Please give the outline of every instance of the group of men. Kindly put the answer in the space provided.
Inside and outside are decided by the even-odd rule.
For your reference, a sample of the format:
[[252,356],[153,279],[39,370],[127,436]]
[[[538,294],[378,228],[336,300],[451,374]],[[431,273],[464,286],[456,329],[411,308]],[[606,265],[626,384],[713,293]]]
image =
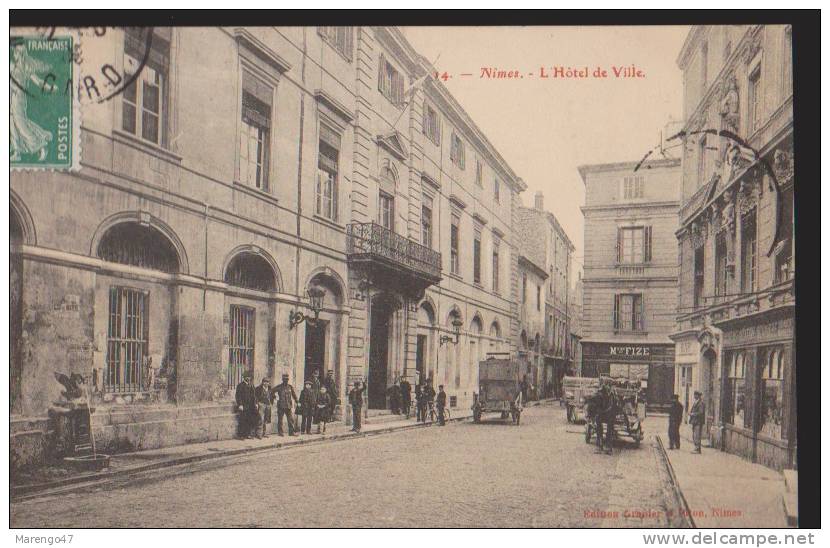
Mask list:
[[254,387],[251,374],[247,372],[243,374],[243,379],[236,388],[236,403],[239,414],[239,426],[238,435],[240,439],[262,438],[268,436],[268,426],[272,421],[272,409],[275,403],[277,408],[277,435],[284,436],[283,417],[285,417],[289,436],[298,436],[294,413],[302,416],[302,423],[299,429],[302,434],[311,434],[312,423],[317,423],[317,434],[325,433],[326,425],[331,419],[339,399],[333,370],[329,370],[325,379],[321,381],[319,371],[315,369],[298,397],[294,388],[289,382],[289,375],[283,374],[281,383],[272,389],[269,377],[263,378],[259,386]]
[[[702,398],[701,392],[695,390],[694,395],[695,400],[688,415],[688,421],[692,428],[692,436],[695,447],[693,453],[701,454],[701,443],[703,427],[705,423],[705,404]],[[680,449],[680,434],[679,430],[683,417],[683,405],[680,403],[678,394],[674,394],[669,411],[669,424],[668,433],[670,450]]]

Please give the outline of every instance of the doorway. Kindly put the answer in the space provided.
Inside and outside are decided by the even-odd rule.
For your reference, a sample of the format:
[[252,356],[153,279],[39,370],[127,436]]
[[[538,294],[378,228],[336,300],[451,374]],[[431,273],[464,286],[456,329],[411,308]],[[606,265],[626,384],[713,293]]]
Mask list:
[[426,377],[426,366],[425,368],[426,357],[427,335],[418,335],[416,342],[416,384],[420,384]]
[[714,421],[714,412],[715,404],[714,400],[716,375],[716,354],[710,349],[703,355],[702,362],[705,379],[705,383],[702,387],[704,391],[703,397],[706,411],[706,421],[703,436],[709,439],[710,435],[710,429]]
[[387,409],[386,395],[388,382],[389,348],[392,316],[396,308],[393,300],[385,295],[380,295],[372,299],[371,311],[370,334],[369,370],[368,383],[368,409]]
[[328,328],[328,321],[324,320],[319,320],[313,324],[306,322],[305,351],[304,382],[312,378],[312,374],[315,369],[319,370],[321,382],[325,374],[325,362],[326,336]]

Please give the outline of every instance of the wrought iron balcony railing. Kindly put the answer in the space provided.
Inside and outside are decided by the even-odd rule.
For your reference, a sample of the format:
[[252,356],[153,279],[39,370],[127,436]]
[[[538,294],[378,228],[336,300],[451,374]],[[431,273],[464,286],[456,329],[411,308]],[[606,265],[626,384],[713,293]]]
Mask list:
[[440,253],[398,234],[378,224],[372,223],[353,223],[347,226],[347,253],[350,260],[380,260],[390,262],[395,266],[411,271],[418,275],[425,277],[437,283],[441,277],[441,257]]

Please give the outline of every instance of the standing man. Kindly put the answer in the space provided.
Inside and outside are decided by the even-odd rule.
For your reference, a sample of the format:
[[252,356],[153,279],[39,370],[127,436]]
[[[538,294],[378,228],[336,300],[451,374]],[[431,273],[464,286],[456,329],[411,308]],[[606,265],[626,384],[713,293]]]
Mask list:
[[239,439],[251,439],[253,436],[253,429],[257,426],[258,416],[258,408],[256,399],[255,390],[252,384],[252,375],[248,372],[244,373],[242,382],[237,386],[235,396],[239,418],[238,429]]
[[522,402],[525,406],[528,401],[529,391],[530,385],[528,381],[527,374],[525,374],[520,384],[522,396]]
[[701,392],[695,390],[694,395],[695,401],[689,413],[689,422],[692,427],[693,441],[695,446],[694,453],[701,454],[701,445],[702,431],[705,420],[705,404],[702,398]]
[[271,390],[270,381],[267,377],[262,379],[261,384],[256,388],[255,393],[259,414],[258,416],[261,429],[257,428],[257,437],[261,439],[268,436],[267,429],[272,420],[272,404],[274,400],[274,394]]
[[683,416],[683,406],[679,401],[679,396],[674,394],[670,405],[669,414],[669,425],[668,429],[669,445],[669,449],[680,449],[680,435],[679,431]]
[[300,411],[302,415],[301,429],[300,430],[301,434],[311,434],[311,427],[316,407],[317,398],[313,391],[313,382],[310,380],[304,382],[304,389],[300,392],[299,403]]
[[349,402],[352,408],[352,414],[353,426],[352,431],[359,433],[361,431],[362,421],[363,390],[360,381],[354,381],[354,388],[349,393]]
[[423,385],[420,383],[416,385],[415,390],[416,412],[416,422],[422,422],[424,414],[422,409],[426,406],[423,401]]
[[444,391],[444,386],[439,384],[439,389],[436,400],[436,405],[439,424],[441,426],[445,426],[444,414],[444,410],[446,406],[446,394]]
[[423,420],[426,422],[428,414],[428,410],[432,405],[435,399],[436,394],[434,389],[432,383],[428,383],[424,389],[423,395],[425,407]]
[[397,378],[387,391],[389,398],[390,408],[393,414],[399,415],[401,411],[401,397],[400,388],[397,383]]
[[330,399],[328,417],[330,421],[334,416],[336,406],[340,403],[339,399],[339,395],[336,382],[334,378],[334,371],[330,369],[327,371],[327,375],[323,383],[323,387],[325,387]]
[[407,419],[409,419],[411,415],[411,386],[404,376],[402,377],[400,383],[400,388],[402,404],[403,409],[405,413]]
[[278,418],[277,427],[278,435],[283,437],[282,419],[284,415],[288,426],[289,436],[296,436],[294,420],[292,414],[292,410],[295,404],[298,400],[294,387],[288,382],[289,378],[289,374],[282,374],[282,384],[277,386],[275,390],[278,397],[277,410]]

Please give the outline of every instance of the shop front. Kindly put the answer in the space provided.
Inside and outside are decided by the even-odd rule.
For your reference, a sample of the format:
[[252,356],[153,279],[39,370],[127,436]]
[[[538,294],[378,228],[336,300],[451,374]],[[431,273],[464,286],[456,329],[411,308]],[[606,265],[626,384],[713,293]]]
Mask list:
[[667,408],[674,392],[674,344],[659,344],[639,343],[635,344],[619,343],[602,343],[583,342],[583,376],[594,377],[603,376],[622,377],[640,381],[645,389],[648,410],[659,410]]
[[723,333],[723,363],[721,380],[722,394],[720,405],[721,425],[719,443],[724,450],[776,469],[795,467],[796,432],[794,308],[787,307],[774,309],[763,314],[723,321],[717,324]]

